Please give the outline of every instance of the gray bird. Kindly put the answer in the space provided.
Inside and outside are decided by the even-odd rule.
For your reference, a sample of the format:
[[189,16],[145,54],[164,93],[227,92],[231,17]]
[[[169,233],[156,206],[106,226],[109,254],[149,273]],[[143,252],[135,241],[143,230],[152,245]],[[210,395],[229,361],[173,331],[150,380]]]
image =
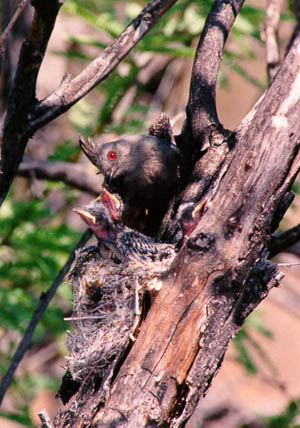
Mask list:
[[[76,263],[69,277],[73,288],[73,313],[71,317],[74,333],[68,333],[67,346],[67,370],[58,393],[64,404],[78,391],[83,381],[90,381],[101,386],[103,393],[103,403],[106,399],[116,367],[125,355],[131,342],[136,336],[144,315],[142,310],[145,295],[159,290],[162,285],[161,279],[170,268],[176,254],[175,245],[156,242],[151,238],[125,226],[122,221],[122,211],[124,207],[121,200],[104,189],[99,197],[88,205],[75,211],[94,232],[98,240],[98,246],[79,250],[76,255]],[[184,213],[181,234],[186,239],[190,236],[205,210],[205,204],[201,203],[195,206],[188,206]],[[77,424],[72,420],[72,426]]]
[[89,139],[87,142],[80,138],[80,144],[83,151],[93,164],[98,168],[105,178],[105,182],[110,189],[118,193],[123,199],[125,203],[134,206],[141,206],[145,208],[150,208],[154,205],[171,197],[178,181],[179,157],[179,151],[175,144],[166,139],[148,135],[130,135],[115,141],[103,144],[98,144]]
[[[175,255],[174,246],[167,244],[157,243],[150,238],[123,225],[122,216],[123,204],[117,197],[104,190],[99,197],[83,208],[74,210],[94,232],[98,240],[98,247],[90,247],[77,252],[75,265],[69,277],[73,290],[73,313],[71,319],[73,326],[74,334],[69,333],[67,340],[67,370],[58,393],[64,404],[79,390],[83,380],[92,382],[101,386],[103,393],[102,401],[105,401],[114,372],[116,366],[123,357],[130,344],[135,337],[144,315],[142,308],[146,291],[158,290],[161,285],[160,277],[169,269]],[[77,424],[72,420],[72,426]]]
[[100,242],[100,247],[107,246],[117,259],[123,262],[157,262],[162,263],[161,269],[164,269],[164,262],[167,258],[169,264],[170,259],[174,259],[175,253],[174,246],[169,244],[155,242],[152,238],[141,233],[124,225],[121,219],[121,202],[115,197],[105,190],[100,197],[81,209],[74,209],[75,212],[80,215],[84,221],[93,231]]

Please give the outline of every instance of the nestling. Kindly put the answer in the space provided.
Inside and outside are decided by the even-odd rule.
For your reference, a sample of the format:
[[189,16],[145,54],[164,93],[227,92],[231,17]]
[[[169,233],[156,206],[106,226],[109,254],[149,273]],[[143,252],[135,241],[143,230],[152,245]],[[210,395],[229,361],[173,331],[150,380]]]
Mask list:
[[143,234],[124,225],[121,219],[121,202],[115,197],[105,190],[99,198],[93,201],[82,209],[74,209],[75,212],[78,213],[85,222],[93,231],[100,242],[105,244],[120,261],[161,262],[166,259],[173,258],[175,254],[174,246],[169,244],[155,242],[152,238]]

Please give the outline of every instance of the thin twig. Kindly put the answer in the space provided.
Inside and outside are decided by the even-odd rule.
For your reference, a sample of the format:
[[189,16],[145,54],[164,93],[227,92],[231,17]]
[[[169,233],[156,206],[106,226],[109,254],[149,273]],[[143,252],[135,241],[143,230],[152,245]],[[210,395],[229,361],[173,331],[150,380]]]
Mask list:
[[62,0],[47,2],[37,0],[34,2],[35,14],[30,33],[22,47],[17,71],[8,106],[3,133],[1,168],[0,175],[0,204],[4,200],[20,164],[29,138],[40,128],[67,110],[112,72],[122,60],[144,36],[159,20],[164,13],[174,4],[177,0],[152,0],[110,46],[106,48],[102,55],[89,64],[81,73],[72,79],[68,75],[63,81],[60,87],[50,95],[41,101],[37,101],[35,92],[37,75],[44,56],[48,41],[54,26],[55,22]]
[[280,13],[282,6],[282,0],[268,0],[267,3],[265,25],[265,37],[266,55],[267,69],[269,84],[273,79],[277,72],[280,65],[280,55],[278,39],[278,30],[280,19]]
[[3,60],[5,56],[5,48],[4,46],[9,33],[20,15],[27,4],[29,0],[21,0],[19,4],[18,3],[17,8],[15,12],[10,21],[3,32],[0,37],[0,60],[2,59]]
[[270,253],[270,258],[274,257],[275,256],[281,252],[286,250],[293,245],[300,241],[300,224],[284,232],[278,236],[273,236],[268,248]]
[[52,423],[48,413],[46,409],[43,409],[42,411],[38,413],[39,416],[42,423],[41,428],[52,428],[55,426]]
[[289,267],[300,266],[300,263],[278,263],[277,266],[282,267]]
[[0,405],[11,382],[14,374],[27,349],[29,348],[33,334],[37,325],[51,300],[55,294],[58,287],[63,280],[64,277],[70,268],[75,257],[75,251],[86,243],[93,233],[88,229],[83,234],[73,249],[67,261],[60,271],[47,291],[41,294],[38,306],[33,314],[22,339],[13,357],[9,367],[2,379],[0,386]]
[[101,319],[101,317],[99,316],[86,316],[82,317],[65,317],[64,320],[67,321],[71,321],[86,320],[97,319]]

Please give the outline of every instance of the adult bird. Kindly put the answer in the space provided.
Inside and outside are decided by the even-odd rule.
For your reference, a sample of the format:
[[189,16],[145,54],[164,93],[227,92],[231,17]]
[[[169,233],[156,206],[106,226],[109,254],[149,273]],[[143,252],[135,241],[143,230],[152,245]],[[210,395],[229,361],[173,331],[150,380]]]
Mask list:
[[[118,140],[99,145],[90,138],[86,141],[80,138],[80,144],[83,151],[89,159],[100,171],[104,176],[105,186],[110,190],[119,194],[125,203],[125,218],[126,224],[136,227],[154,236],[157,231],[153,225],[159,224],[176,189],[179,179],[179,163],[180,153],[176,145],[169,138],[163,138],[152,135],[127,135]],[[151,217],[151,222],[145,221],[145,213],[149,213]]]
[[80,144],[83,151],[90,160],[100,171],[104,175],[106,184],[120,195],[124,201],[135,204],[138,202],[148,209],[154,202],[170,195],[177,183],[178,175],[179,151],[176,145],[165,139],[149,135],[129,135],[115,141],[103,144],[98,144],[89,138],[87,142],[80,138]]

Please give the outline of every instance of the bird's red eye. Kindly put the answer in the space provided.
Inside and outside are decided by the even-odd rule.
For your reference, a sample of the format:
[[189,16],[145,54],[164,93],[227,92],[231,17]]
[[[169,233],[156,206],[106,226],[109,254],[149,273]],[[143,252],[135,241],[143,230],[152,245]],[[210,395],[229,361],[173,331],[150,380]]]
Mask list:
[[109,151],[108,156],[108,157],[110,160],[114,160],[116,157],[116,153],[113,151]]

